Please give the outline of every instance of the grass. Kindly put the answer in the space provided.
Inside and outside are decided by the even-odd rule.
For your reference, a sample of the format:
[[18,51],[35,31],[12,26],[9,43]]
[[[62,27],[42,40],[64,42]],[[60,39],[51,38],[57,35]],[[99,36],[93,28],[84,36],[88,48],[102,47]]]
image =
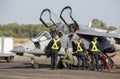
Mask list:
[[14,38],[14,43],[17,44],[25,43],[25,42],[29,41],[29,38]]

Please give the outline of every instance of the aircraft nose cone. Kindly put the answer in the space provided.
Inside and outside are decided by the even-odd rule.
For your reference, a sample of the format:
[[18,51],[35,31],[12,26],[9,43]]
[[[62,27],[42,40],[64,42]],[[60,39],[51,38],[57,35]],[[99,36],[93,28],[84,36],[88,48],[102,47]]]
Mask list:
[[23,53],[25,50],[25,48],[21,46],[19,46],[11,50],[11,52],[16,53]]

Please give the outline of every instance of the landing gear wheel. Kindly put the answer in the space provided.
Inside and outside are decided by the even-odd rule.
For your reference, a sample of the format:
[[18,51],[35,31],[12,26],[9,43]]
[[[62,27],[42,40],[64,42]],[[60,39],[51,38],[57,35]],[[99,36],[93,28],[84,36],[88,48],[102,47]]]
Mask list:
[[112,69],[114,66],[114,62],[111,58],[107,59],[109,60],[110,68]]
[[10,57],[7,57],[7,62],[9,63],[11,61]]
[[33,65],[32,63],[32,68],[37,69],[39,68],[39,64],[38,63],[34,63]]
[[11,63],[14,58],[13,56],[12,56],[8,57],[6,59],[9,64],[10,61]]

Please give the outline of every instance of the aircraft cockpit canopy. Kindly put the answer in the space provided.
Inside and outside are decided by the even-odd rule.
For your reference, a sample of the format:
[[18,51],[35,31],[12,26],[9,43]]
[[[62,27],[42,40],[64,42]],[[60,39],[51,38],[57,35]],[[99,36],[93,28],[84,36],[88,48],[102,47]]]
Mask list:
[[40,33],[34,38],[38,38],[39,42],[40,41],[50,40],[51,39],[51,35],[47,32],[45,31]]

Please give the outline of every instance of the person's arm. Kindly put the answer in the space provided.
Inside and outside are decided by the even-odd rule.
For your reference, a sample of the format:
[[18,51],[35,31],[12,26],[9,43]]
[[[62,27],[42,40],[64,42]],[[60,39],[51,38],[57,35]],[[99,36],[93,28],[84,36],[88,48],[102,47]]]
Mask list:
[[60,51],[61,47],[61,42],[59,40],[58,44],[59,48],[58,51]]
[[97,44],[98,50],[100,50],[100,45],[98,41]]
[[86,49],[84,43],[81,43],[81,46],[84,52],[86,51]]
[[92,43],[90,43],[89,48],[89,52],[90,52],[92,47]]
[[90,56],[91,54],[92,43],[90,43],[88,53]]
[[48,48],[51,48],[53,44],[54,41],[52,39],[48,44]]
[[63,57],[62,55],[62,59],[66,59],[67,58],[67,54],[66,53]]
[[77,52],[77,42],[75,45],[75,49]]

